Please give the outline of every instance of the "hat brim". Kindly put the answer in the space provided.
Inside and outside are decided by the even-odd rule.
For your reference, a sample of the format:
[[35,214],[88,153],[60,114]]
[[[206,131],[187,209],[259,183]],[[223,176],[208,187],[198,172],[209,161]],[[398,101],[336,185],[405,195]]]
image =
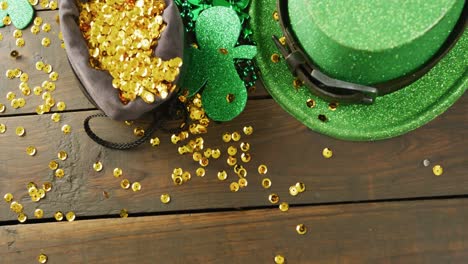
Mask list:
[[[251,15],[251,24],[258,51],[256,62],[260,70],[260,77],[266,88],[272,96],[285,110],[312,130],[336,138],[355,141],[368,141],[384,139],[398,136],[413,130],[427,123],[445,111],[464,94],[468,87],[468,34],[466,30],[451,51],[432,69],[420,79],[399,91],[377,98],[375,103],[371,105],[340,105],[334,110],[329,109],[329,103],[317,97],[306,87],[295,89],[293,85],[294,78],[283,59],[274,64],[271,59],[272,54],[279,53],[272,39],[272,35],[283,36],[279,23],[272,18],[276,8],[276,1],[268,0],[252,1],[250,9]],[[313,99],[316,103],[315,107],[309,108],[306,103],[308,99]],[[327,118],[326,122],[319,120],[318,115],[323,115]]]

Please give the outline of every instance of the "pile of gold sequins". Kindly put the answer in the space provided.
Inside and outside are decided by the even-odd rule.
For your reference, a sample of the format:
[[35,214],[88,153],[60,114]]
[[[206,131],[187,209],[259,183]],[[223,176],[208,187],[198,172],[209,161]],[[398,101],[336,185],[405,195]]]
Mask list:
[[88,44],[90,57],[90,63],[93,68],[108,71],[113,79],[112,84],[120,93],[120,99],[124,104],[141,97],[146,103],[152,103],[158,98],[164,99],[175,90],[176,86],[172,83],[179,74],[179,69],[182,64],[182,59],[177,57],[168,61],[164,61],[160,58],[153,55],[153,50],[166,26],[162,16],[166,6],[164,1],[158,0],[112,1],[92,0],[80,5],[79,25],[84,37]]

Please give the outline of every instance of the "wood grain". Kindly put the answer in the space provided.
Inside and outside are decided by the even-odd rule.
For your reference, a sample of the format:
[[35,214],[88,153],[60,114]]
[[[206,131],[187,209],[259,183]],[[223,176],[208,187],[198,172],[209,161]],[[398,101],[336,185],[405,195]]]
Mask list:
[[[40,253],[45,253],[49,258],[48,263],[253,263],[272,263],[276,253],[285,256],[287,263],[400,263],[416,264],[468,263],[468,230],[466,226],[468,219],[468,201],[464,199],[448,200],[346,205],[291,208],[286,214],[276,209],[217,213],[192,214],[113,219],[75,221],[71,223],[51,223],[32,225],[0,226],[0,257],[3,263],[33,263]],[[295,230],[296,225],[302,223],[309,227],[306,235],[298,235]]]
[[[132,151],[115,151],[103,148],[91,141],[83,131],[81,121],[93,111],[65,113],[60,124],[53,123],[48,115],[1,118],[0,122],[7,125],[7,132],[0,135],[0,195],[10,191],[25,205],[27,214],[31,215],[35,208],[43,208],[48,218],[57,210],[74,210],[78,215],[87,216],[117,214],[121,208],[127,208],[132,212],[152,212],[264,206],[271,205],[267,199],[270,193],[279,193],[281,200],[294,204],[322,203],[458,195],[468,195],[467,158],[468,141],[467,134],[468,110],[465,106],[468,102],[468,96],[463,96],[459,102],[447,112],[429,124],[409,134],[386,141],[361,143],[340,141],[312,132],[287,114],[272,100],[259,100],[249,101],[247,109],[240,117],[229,123],[210,126],[210,133],[205,136],[205,148],[220,148],[223,153],[222,157],[208,166],[205,178],[195,177],[194,170],[199,167],[189,156],[177,155],[177,147],[170,142],[169,135],[157,133],[163,143],[156,149],[147,144]],[[251,136],[240,139],[251,144],[252,161],[247,165],[249,185],[237,193],[230,193],[229,184],[237,178],[225,162],[227,157],[226,148],[232,144],[223,143],[220,136],[225,132],[241,131],[245,125],[252,125],[256,132]],[[102,119],[91,122],[98,134],[115,141],[125,141],[136,138],[131,133],[133,128],[117,122]],[[56,187],[40,203],[32,203],[27,195],[26,184],[31,181],[41,184],[45,181],[52,181]],[[70,157],[64,162],[58,161],[67,174],[62,180],[55,179],[47,166],[50,160],[56,159],[58,150],[66,150]],[[142,191],[136,193],[119,188],[120,179],[112,177],[112,169],[120,166],[124,171],[124,178],[142,183]],[[174,186],[170,176],[173,169],[178,167],[190,171],[193,176],[191,181],[181,186]],[[256,171],[257,166],[263,163],[269,167],[267,176],[273,181],[272,187],[267,191],[261,187],[261,177]],[[306,184],[307,191],[295,197],[289,196],[288,187],[300,181]],[[0,206],[0,221],[17,219],[3,202]],[[162,193],[170,193],[174,200],[168,205],[160,204],[159,197]],[[334,157],[326,160],[321,155],[324,146],[334,149]],[[439,177],[433,175],[431,167],[441,163],[445,173]],[[230,178],[222,183],[216,176],[219,170],[227,170]],[[26,136],[20,138],[13,133],[17,125],[25,126]],[[32,157],[26,155],[25,150],[28,145],[37,146],[38,154]],[[59,128],[64,124],[71,124],[73,133],[69,135],[63,135]],[[91,164],[100,160],[104,166],[103,172],[94,172]],[[431,161],[431,166],[424,167],[422,162],[425,158]],[[103,191],[108,192],[110,199],[103,196]]]

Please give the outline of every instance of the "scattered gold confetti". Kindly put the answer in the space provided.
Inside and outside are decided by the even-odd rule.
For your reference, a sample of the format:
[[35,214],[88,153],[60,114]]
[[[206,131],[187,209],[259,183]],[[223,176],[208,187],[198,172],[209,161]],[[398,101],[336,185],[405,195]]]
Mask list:
[[37,16],[37,18],[36,16],[33,22],[33,24],[38,26],[42,24],[43,20],[41,17]]
[[58,158],[63,161],[67,159],[68,155],[65,151],[59,151],[57,155]]
[[171,198],[169,194],[162,194],[160,197],[161,202],[164,204],[166,204],[170,202],[171,200]]
[[15,201],[12,201],[10,204],[10,208],[13,212],[17,213],[21,213],[23,210],[23,206],[19,203]]
[[114,168],[113,173],[114,177],[118,178],[119,177],[123,174],[123,170],[120,168]]
[[44,37],[41,42],[42,46],[47,47],[49,47],[51,42],[50,43],[50,39],[46,37]]
[[236,132],[233,132],[231,136],[233,141],[237,142],[238,141],[242,138],[241,137],[240,133]]
[[27,218],[27,215],[23,213],[21,213],[17,216],[19,217],[17,218],[20,223],[22,223],[26,222]]
[[226,132],[227,133],[224,133],[222,137],[223,141],[227,143],[231,141],[232,137],[231,134]]
[[13,194],[9,193],[6,193],[4,196],[4,198],[5,202],[9,203],[13,201],[14,197],[13,198]]
[[329,159],[327,158],[331,158],[333,155],[333,154],[332,150],[328,148],[324,148],[322,152],[323,157]]
[[443,167],[440,165],[435,165],[433,168],[433,172],[435,176],[441,176],[443,173]]
[[54,218],[57,220],[55,221],[62,221],[64,217],[63,213],[59,211],[58,211],[54,214]]
[[120,213],[120,217],[123,218],[127,218],[128,216],[128,211],[125,209],[121,209]]
[[64,176],[64,170],[62,169],[57,169],[55,172],[55,176],[58,178],[63,178]]
[[43,183],[42,187],[44,191],[49,192],[52,190],[52,183],[50,182],[47,182]]
[[239,191],[240,187],[238,183],[236,182],[232,182],[230,185],[230,189],[232,192],[236,192]]
[[277,204],[279,201],[279,197],[278,195],[273,193],[274,194],[270,194],[268,198],[271,203],[273,204]]
[[51,115],[51,120],[54,122],[60,122],[61,118],[61,115],[59,113],[55,113]]
[[132,183],[131,187],[134,192],[140,191],[141,189],[141,184],[139,182],[136,182]]
[[[49,165],[49,169],[54,170],[56,170],[59,166],[59,164],[55,161],[51,160],[53,161],[50,161],[48,167]],[[66,156],[66,153],[65,154]]]
[[61,129],[64,134],[68,134],[71,133],[71,126],[66,124],[67,125],[63,125]]
[[299,192],[298,191],[296,187],[294,186],[290,186],[289,188],[289,192],[291,196],[297,196]]
[[251,158],[251,155],[248,153],[242,153],[241,156],[241,160],[245,163],[246,163],[250,162]]
[[263,188],[267,189],[270,188],[272,183],[270,179],[269,178],[265,178],[263,179],[262,180],[262,184]]
[[306,189],[305,184],[301,182],[297,182],[295,185],[296,188],[299,193],[301,193],[305,191]]
[[39,263],[47,263],[48,259],[48,257],[44,254],[40,254],[37,259]]
[[276,255],[274,258],[275,264],[284,264],[285,262],[285,258],[281,255]]
[[243,188],[247,187],[248,183],[247,179],[243,178],[242,178],[238,180],[238,183],[241,188]]
[[244,152],[246,152],[250,150],[250,144],[246,142],[242,142],[240,145],[240,149]]
[[222,170],[223,171],[219,171],[217,175],[218,179],[222,181],[226,180],[228,176],[226,171]]
[[298,234],[303,235],[307,232],[307,229],[305,225],[303,224],[299,224],[296,226],[296,230]]
[[93,165],[93,169],[97,172],[98,172],[102,171],[103,167],[102,163],[99,161],[97,163],[96,161]]
[[258,173],[261,175],[265,175],[266,174],[268,170],[267,166],[262,164],[263,165],[259,165],[258,169]]
[[37,151],[37,149],[33,146],[28,146],[26,149],[26,153],[31,156],[32,156],[36,155]]
[[44,213],[42,209],[36,209],[34,212],[34,216],[38,219],[42,219],[44,215]]
[[205,173],[205,169],[200,167],[201,168],[197,168],[196,173],[197,176],[200,177],[204,177],[206,172]]
[[66,213],[66,217],[67,221],[71,222],[75,220],[76,216],[74,212],[70,211],[71,212]]
[[24,47],[25,45],[25,40],[23,38],[20,38],[16,39],[16,46],[20,47]]
[[49,32],[51,29],[51,25],[48,23],[44,23],[42,26],[42,30],[45,32]]
[[58,102],[57,105],[57,110],[60,111],[64,111],[66,108],[66,104],[63,102]]
[[285,212],[289,210],[289,204],[285,202],[283,202],[279,205],[279,209],[283,212]]
[[121,188],[125,189],[129,189],[131,184],[130,185],[130,181],[127,179],[123,179],[120,184]]
[[17,126],[15,132],[17,136],[21,137],[24,136],[26,131],[25,131],[24,127],[19,126],[18,128]]

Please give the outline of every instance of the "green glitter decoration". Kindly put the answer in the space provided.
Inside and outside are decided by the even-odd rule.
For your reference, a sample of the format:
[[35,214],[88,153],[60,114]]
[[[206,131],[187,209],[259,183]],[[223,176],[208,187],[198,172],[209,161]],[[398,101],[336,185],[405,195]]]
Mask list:
[[[236,12],[241,22],[242,26],[241,34],[237,41],[236,45],[255,45],[255,44],[252,38],[252,31],[250,27],[250,17],[247,11],[251,0],[175,0],[175,2],[179,8],[184,23],[185,29],[188,34],[187,38],[190,43],[196,43],[195,30],[196,22],[201,12],[209,8],[217,6],[229,7]],[[236,66],[237,72],[244,82],[246,88],[253,87],[258,78],[256,74],[258,70],[251,59],[235,59],[234,61]]]
[[213,7],[201,13],[197,21],[197,24],[195,29],[197,42],[199,43],[199,49],[194,48],[188,49],[188,71],[183,77],[181,88],[189,90],[189,97],[198,92],[203,86],[202,99],[203,107],[210,118],[216,121],[228,121],[233,119],[243,111],[247,100],[247,92],[234,66],[234,59],[252,59],[256,53],[256,46],[247,45],[235,46],[241,30],[241,24],[237,15],[232,9],[224,7]]
[[[464,94],[468,87],[468,31],[465,31],[453,49],[431,70],[419,80],[399,91],[383,96],[378,97],[374,105],[339,105],[335,111],[329,110],[328,103],[314,95],[308,88],[302,87],[297,90],[292,85],[294,79],[283,59],[278,63],[271,63],[271,55],[279,52],[271,39],[272,35],[282,36],[282,32],[278,23],[272,19],[272,15],[276,9],[276,1],[268,0],[256,0],[250,8],[252,27],[259,52],[255,59],[257,64],[261,71],[262,80],[272,96],[285,110],[314,131],[340,139],[358,141],[368,141],[384,139],[398,136],[422,126],[444,112]],[[305,102],[309,99],[313,99],[317,102],[315,108],[309,108]],[[325,115],[328,121],[324,122],[318,119],[318,115]]]
[[4,27],[3,19],[8,15],[11,19],[13,25],[18,29],[23,29],[27,27],[31,22],[34,16],[34,10],[30,4],[28,0],[6,0],[8,7],[6,10],[0,10],[0,27]]

